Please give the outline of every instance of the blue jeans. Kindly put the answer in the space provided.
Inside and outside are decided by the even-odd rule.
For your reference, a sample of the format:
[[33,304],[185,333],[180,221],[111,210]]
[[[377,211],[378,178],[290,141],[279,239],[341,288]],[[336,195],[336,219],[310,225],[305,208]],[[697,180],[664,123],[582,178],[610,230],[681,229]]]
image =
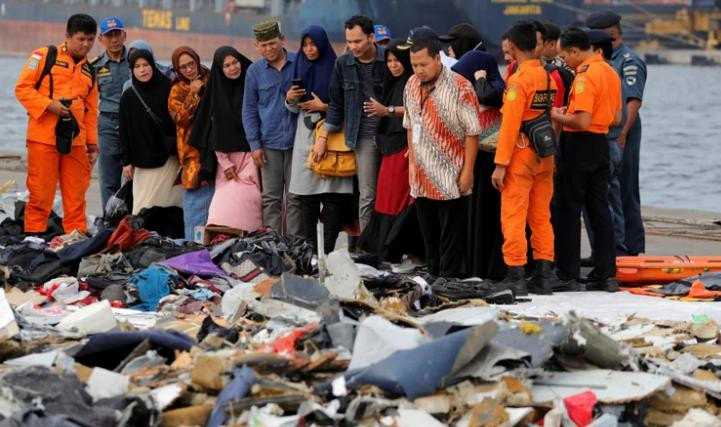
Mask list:
[[122,169],[122,158],[119,134],[119,120],[117,116],[104,113],[100,113],[98,120],[99,151],[98,162],[98,170],[100,181],[101,199],[103,212],[109,198],[118,191],[121,185]]
[[214,193],[214,185],[204,185],[197,189],[189,190],[184,190],[183,200],[184,232],[186,240],[192,241],[194,236],[194,230],[196,226],[206,226],[209,209]]

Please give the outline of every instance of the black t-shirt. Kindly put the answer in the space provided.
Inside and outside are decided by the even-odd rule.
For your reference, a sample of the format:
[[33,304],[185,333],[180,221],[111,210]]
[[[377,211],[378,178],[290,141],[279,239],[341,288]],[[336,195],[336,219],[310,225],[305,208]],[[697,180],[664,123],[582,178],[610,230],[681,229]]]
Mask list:
[[367,64],[359,62],[360,68],[360,82],[362,93],[361,105],[360,106],[362,113],[358,135],[358,139],[370,139],[375,137],[379,120],[379,116],[368,116],[363,110],[363,103],[367,101],[372,97],[376,100],[377,96],[374,91],[373,72],[373,68],[376,61],[373,61]]

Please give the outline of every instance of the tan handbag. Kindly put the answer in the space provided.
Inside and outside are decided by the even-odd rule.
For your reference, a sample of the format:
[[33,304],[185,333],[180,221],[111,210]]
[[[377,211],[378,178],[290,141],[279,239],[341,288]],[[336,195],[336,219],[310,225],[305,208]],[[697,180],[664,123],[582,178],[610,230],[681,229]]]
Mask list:
[[[344,125],[339,132],[328,133],[326,145],[327,146],[326,155],[318,162],[313,162],[313,153],[312,148],[309,152],[307,163],[308,168],[313,170],[316,176],[320,178],[337,177],[353,177],[356,173],[356,160],[354,152],[345,144],[345,138]],[[326,120],[320,120],[316,125],[314,133],[314,142],[319,139],[320,132]]]
[[494,153],[496,151],[502,118],[500,110],[495,108],[490,108],[486,109],[482,109],[479,115],[479,120],[481,124],[482,131],[479,137],[479,149],[482,151]]

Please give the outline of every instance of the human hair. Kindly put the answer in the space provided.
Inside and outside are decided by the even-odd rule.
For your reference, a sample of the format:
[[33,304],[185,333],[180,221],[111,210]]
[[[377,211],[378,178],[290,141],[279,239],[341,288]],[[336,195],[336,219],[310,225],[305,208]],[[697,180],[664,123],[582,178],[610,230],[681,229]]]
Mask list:
[[545,40],[546,34],[546,29],[545,25],[541,22],[537,20],[533,20],[531,21],[535,28],[536,32],[538,32],[542,35],[542,39]]
[[94,18],[86,14],[73,14],[68,20],[66,26],[66,32],[71,36],[75,35],[76,33],[81,32],[89,35],[97,33],[97,23]]
[[567,50],[574,47],[582,51],[590,50],[591,46],[590,41],[588,35],[584,31],[576,27],[572,27],[567,29],[561,34],[560,39],[560,45],[562,49]]
[[374,24],[371,18],[363,15],[355,15],[347,19],[345,23],[345,29],[350,30],[357,26],[360,27],[364,34],[369,35],[374,34]]
[[520,21],[513,24],[507,32],[508,40],[514,44],[519,50],[526,52],[531,52],[535,50],[537,42],[536,33],[537,29],[535,23],[528,21]]
[[560,38],[561,30],[559,26],[554,23],[549,21],[544,21],[543,25],[545,29],[545,32],[543,36],[543,41],[545,42],[552,41],[556,41]]
[[508,32],[504,32],[501,38],[502,42],[504,40],[509,40]]
[[438,40],[427,38],[423,38],[425,39],[414,40],[410,48],[411,52],[415,53],[419,52],[424,49],[427,49],[429,55],[434,57],[440,53],[441,46]]
[[592,44],[593,49],[600,49],[602,50],[604,59],[609,60],[611,60],[613,53],[613,48],[611,40],[603,43]]

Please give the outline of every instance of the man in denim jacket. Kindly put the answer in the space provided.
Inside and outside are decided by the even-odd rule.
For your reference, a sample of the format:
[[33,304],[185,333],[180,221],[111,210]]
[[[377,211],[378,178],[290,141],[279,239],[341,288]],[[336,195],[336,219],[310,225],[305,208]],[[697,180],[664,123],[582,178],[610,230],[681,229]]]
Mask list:
[[373,210],[380,156],[376,145],[375,138],[379,117],[371,113],[372,105],[381,95],[383,81],[387,72],[384,48],[375,44],[374,26],[370,18],[363,16],[353,16],[345,22],[345,32],[348,52],[340,56],[336,61],[329,88],[330,102],[325,125],[328,132],[338,132],[345,123],[345,143],[354,150],[356,156],[359,193],[359,214],[361,230],[367,225]]

